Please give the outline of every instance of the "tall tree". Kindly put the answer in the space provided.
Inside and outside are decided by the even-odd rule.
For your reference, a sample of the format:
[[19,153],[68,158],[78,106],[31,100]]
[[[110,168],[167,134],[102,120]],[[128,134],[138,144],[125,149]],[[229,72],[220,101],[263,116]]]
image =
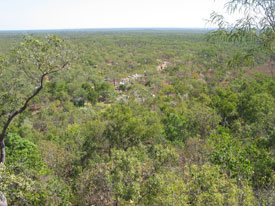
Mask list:
[[70,61],[70,53],[64,41],[53,35],[42,38],[35,38],[32,36],[25,37],[23,42],[18,47],[14,49],[9,57],[0,57],[0,138],[1,158],[0,162],[4,163],[6,158],[5,147],[5,139],[8,128],[15,117],[24,112],[27,108],[30,102],[40,93],[44,86],[45,79],[50,75],[69,67]]

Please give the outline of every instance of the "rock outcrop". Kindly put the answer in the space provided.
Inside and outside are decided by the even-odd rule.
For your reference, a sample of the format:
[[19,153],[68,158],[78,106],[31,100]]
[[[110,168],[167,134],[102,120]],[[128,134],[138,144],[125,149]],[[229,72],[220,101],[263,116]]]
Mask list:
[[6,198],[2,192],[0,192],[0,206],[7,206],[7,202]]

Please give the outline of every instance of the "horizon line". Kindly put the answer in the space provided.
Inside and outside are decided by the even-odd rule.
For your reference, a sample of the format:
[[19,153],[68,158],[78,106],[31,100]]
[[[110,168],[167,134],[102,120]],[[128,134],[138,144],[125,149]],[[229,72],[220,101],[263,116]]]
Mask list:
[[70,31],[76,30],[74,31],[81,30],[170,30],[168,29],[173,30],[213,30],[218,29],[213,27],[208,28],[202,27],[107,27],[105,28],[66,28],[48,29],[8,29],[0,30],[0,32],[19,32],[38,31]]

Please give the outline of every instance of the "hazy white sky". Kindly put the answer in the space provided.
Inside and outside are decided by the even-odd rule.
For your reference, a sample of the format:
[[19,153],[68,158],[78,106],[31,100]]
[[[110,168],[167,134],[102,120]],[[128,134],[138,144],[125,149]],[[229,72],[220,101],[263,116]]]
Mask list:
[[221,10],[223,5],[226,0],[141,0],[0,0],[0,30],[16,30],[39,29],[60,29],[83,28],[113,28],[146,27],[209,27],[204,20],[208,18],[213,10]]

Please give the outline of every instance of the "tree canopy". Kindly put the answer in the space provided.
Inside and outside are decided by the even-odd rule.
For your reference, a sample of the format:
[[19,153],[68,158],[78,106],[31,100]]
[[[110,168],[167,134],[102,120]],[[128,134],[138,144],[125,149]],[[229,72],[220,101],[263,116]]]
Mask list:
[[1,127],[0,139],[1,143],[1,162],[5,162],[5,146],[4,141],[7,130],[12,120],[18,115],[25,111],[31,100],[38,95],[43,88],[45,79],[50,77],[48,76],[55,73],[69,66],[70,62],[68,58],[69,53],[65,46],[64,41],[56,36],[48,36],[44,39],[38,39],[32,36],[27,36],[21,44],[13,50],[9,58],[1,57],[0,63],[1,75],[0,87],[1,111],[0,113]]
[[250,48],[242,55],[236,54],[234,59],[239,59],[238,63],[245,60],[251,62],[258,57],[259,53],[267,53],[269,56],[271,67],[274,73],[275,67],[275,0],[229,0],[224,6],[227,13],[231,15],[236,14],[241,14],[241,17],[234,22],[230,22],[221,14],[215,12],[211,13],[210,22],[218,26],[218,30],[214,31],[208,38],[216,38],[228,41],[242,43],[247,43],[251,42],[256,43],[254,47]]

